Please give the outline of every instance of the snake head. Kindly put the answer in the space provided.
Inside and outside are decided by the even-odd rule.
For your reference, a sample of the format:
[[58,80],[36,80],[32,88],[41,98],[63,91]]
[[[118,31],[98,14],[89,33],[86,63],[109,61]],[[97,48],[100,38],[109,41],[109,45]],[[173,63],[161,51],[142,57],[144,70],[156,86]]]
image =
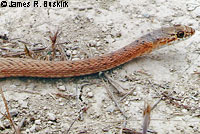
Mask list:
[[153,31],[153,32],[141,37],[141,40],[145,40],[147,42],[153,42],[152,48],[161,48],[166,46],[171,45],[180,40],[183,40],[188,38],[192,36],[195,32],[196,31],[192,28],[188,26],[182,25],[175,25],[168,27],[164,27],[160,29]]
[[187,38],[191,36],[195,33],[195,30],[192,28],[188,26],[180,25],[176,25],[172,26],[174,27],[174,33],[177,39],[182,39]]
[[195,32],[196,31],[192,28],[188,26],[182,25],[174,25],[170,27],[165,27],[160,30],[156,31],[159,33],[160,33],[160,35],[158,39],[157,44],[160,44],[160,46],[167,46],[164,44],[170,45],[175,43],[173,42],[177,42],[177,41],[186,39],[192,36]]

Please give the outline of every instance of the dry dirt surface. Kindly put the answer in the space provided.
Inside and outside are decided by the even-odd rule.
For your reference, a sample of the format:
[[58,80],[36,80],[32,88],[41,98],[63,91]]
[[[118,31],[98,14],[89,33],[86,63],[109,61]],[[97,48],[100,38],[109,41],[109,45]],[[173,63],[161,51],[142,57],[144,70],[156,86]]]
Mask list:
[[[147,133],[170,134],[200,134],[200,78],[198,72],[200,72],[200,32],[200,0],[194,0],[99,0],[67,0],[67,7],[45,7],[43,1],[38,1],[40,6],[34,8],[33,1],[25,1],[27,7],[0,7],[0,31],[1,39],[7,37],[8,40],[0,39],[0,57],[16,57],[31,58],[24,55],[24,50],[25,46],[30,50],[34,58],[41,60],[51,60],[52,50],[52,43],[49,36],[52,36],[58,31],[55,60],[74,60],[92,57],[113,51],[126,45],[137,39],[137,38],[158,28],[175,24],[181,24],[193,27],[196,31],[195,35],[187,40],[181,42],[174,45],[157,50],[150,54],[137,58],[126,64],[105,73],[114,80],[114,85],[119,89],[119,84],[124,88],[125,92],[130,92],[126,97],[118,93],[114,87],[101,75],[96,74],[92,75],[73,78],[50,79],[32,78],[8,78],[0,79],[0,85],[6,98],[13,121],[18,124],[24,119],[24,124],[21,129],[21,134],[118,134],[122,133],[122,128],[127,128],[138,132],[142,132],[142,128],[144,104],[152,105],[162,98],[160,102],[151,112],[151,119]],[[12,134],[14,131],[9,122],[2,114],[7,113],[1,96],[0,98],[0,134]],[[115,96],[115,103],[114,101],[111,96]],[[113,94],[109,95],[108,89]]]

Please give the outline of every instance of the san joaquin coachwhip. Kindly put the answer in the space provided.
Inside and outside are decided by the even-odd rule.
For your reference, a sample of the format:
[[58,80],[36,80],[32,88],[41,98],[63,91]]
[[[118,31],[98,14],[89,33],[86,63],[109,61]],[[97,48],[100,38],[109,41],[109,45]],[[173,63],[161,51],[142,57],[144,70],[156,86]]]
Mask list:
[[166,45],[170,45],[174,42],[192,36],[196,31],[190,27],[182,25],[173,25],[175,26],[161,28],[143,36],[126,46],[118,50],[101,56],[75,61],[44,61],[28,59],[16,58],[0,58],[0,78],[9,77],[33,77],[54,78],[69,77],[78,76],[96,73],[102,71],[108,70],[115,67],[125,63],[139,56],[149,53],[157,48]]

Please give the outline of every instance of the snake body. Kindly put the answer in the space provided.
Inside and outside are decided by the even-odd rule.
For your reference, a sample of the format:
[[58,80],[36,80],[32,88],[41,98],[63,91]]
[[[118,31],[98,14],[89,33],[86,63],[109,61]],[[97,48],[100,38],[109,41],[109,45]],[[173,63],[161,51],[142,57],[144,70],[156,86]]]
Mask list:
[[175,41],[189,37],[195,33],[195,30],[190,27],[181,25],[173,25],[175,26],[161,28],[143,36],[126,46],[120,49],[110,53],[97,57],[74,61],[44,61],[28,59],[16,58],[0,58],[0,78],[11,77],[33,77],[54,78],[69,77],[85,75],[96,73],[102,71],[108,70],[115,67],[125,63],[139,56],[149,53],[155,49],[165,45],[170,45]]

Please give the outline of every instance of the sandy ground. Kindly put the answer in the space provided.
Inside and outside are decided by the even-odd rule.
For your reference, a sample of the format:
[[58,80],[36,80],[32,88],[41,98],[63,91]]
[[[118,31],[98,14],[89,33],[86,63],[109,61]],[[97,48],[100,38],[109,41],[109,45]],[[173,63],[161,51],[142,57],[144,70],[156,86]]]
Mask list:
[[[18,124],[25,116],[25,125],[22,129],[22,134],[56,134],[67,133],[71,124],[72,126],[69,133],[108,134],[116,134],[120,133],[122,127],[134,129],[141,133],[143,119],[142,114],[144,107],[144,101],[152,105],[161,97],[163,92],[171,93],[170,97],[176,98],[175,103],[168,100],[162,100],[151,113],[151,121],[149,127],[149,131],[161,134],[200,134],[200,83],[199,76],[193,72],[200,72],[200,59],[199,55],[200,45],[200,36],[199,32],[200,28],[200,0],[183,0],[179,1],[171,0],[121,0],[113,1],[100,0],[95,2],[92,0],[68,0],[68,7],[59,8],[53,7],[44,8],[42,3],[40,3],[42,7],[33,7],[33,3],[30,3],[30,7],[20,7],[16,8],[10,7],[0,7],[0,35],[6,34],[11,42],[9,43],[0,42],[0,47],[5,49],[0,49],[0,55],[5,57],[5,54],[23,52],[24,44],[30,49],[52,46],[49,36],[59,30],[60,32],[57,43],[60,43],[66,54],[68,60],[73,60],[91,57],[112,51],[122,47],[133,41],[144,34],[161,27],[176,24],[181,24],[188,25],[196,29],[196,34],[189,39],[172,46],[161,49],[145,56],[140,57],[122,66],[108,72],[108,75],[128,90],[127,91],[135,90],[123,100],[117,102],[124,113],[128,117],[127,121],[109,96],[106,88],[110,89],[118,101],[122,98],[109,83],[104,84],[102,76],[94,75],[75,78],[53,79],[25,78],[13,78],[1,79],[0,83],[2,87],[10,109],[13,120]],[[10,127],[8,120],[0,114],[0,133],[5,134],[11,134],[13,131]],[[5,114],[5,108],[2,99],[0,99],[0,111]],[[57,96],[55,94],[67,95],[63,97]],[[43,54],[48,55],[45,51]]]

